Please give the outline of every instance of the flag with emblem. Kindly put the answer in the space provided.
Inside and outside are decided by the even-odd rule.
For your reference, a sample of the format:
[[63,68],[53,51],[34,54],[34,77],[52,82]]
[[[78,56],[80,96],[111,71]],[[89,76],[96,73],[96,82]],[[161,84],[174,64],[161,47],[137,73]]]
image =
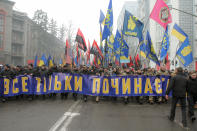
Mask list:
[[162,41],[161,47],[162,46],[160,55],[160,59],[161,61],[166,57],[168,49],[169,49],[169,40],[168,29],[168,25],[167,27]]
[[114,41],[114,52],[117,59],[121,58],[120,57],[120,48],[122,40],[121,35],[117,29],[116,34]]
[[188,36],[179,26],[175,23],[172,30],[171,34],[176,37],[179,41],[184,42]]
[[177,52],[177,57],[182,64],[186,67],[190,64],[191,64],[193,60],[192,49],[190,44],[189,43],[189,38],[187,37],[186,39],[182,44]]
[[129,56],[128,58],[129,51],[129,47],[125,40],[122,40],[122,44],[120,48],[121,48],[120,57],[120,63],[129,63],[130,61]]
[[168,5],[162,0],[157,0],[153,9],[150,15],[150,19],[151,18],[161,25],[165,30],[167,26],[167,25],[172,22],[172,19],[170,11]]
[[142,31],[144,27],[144,24],[129,12],[126,10],[125,11],[124,19],[123,28],[123,33],[124,35],[136,37],[140,40],[141,40],[143,36]]
[[108,39],[106,38],[111,35],[112,30],[113,26],[113,13],[112,4],[112,0],[110,0],[107,12],[104,23],[104,28],[102,36],[102,42],[104,39]]
[[142,39],[140,41],[140,48],[139,46],[140,50],[140,55],[144,57],[145,59],[146,57],[146,43],[144,41],[143,36]]

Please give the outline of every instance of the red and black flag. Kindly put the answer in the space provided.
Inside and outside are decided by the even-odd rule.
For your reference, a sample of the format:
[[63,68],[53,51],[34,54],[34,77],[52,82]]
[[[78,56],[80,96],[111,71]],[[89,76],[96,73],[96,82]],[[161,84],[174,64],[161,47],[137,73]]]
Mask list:
[[78,45],[76,46],[77,56],[77,63],[79,63],[79,54]]
[[101,64],[103,60],[103,58],[104,58],[102,53],[95,40],[94,40],[93,44],[91,48],[90,53],[95,55],[97,57],[99,65],[100,64]]
[[87,49],[87,48],[86,44],[85,39],[80,29],[78,29],[78,30],[75,41],[78,43],[78,47],[84,51],[85,53]]
[[91,63],[90,62],[90,42],[88,40],[88,49],[86,55],[87,53],[87,64]]
[[101,56],[103,59],[103,55],[95,40],[94,40],[93,44],[91,48],[90,53],[96,55],[97,56]]
[[130,57],[129,55],[130,59],[130,63],[127,63],[128,68],[129,67],[132,67],[134,65],[132,59],[131,55]]
[[67,39],[66,41],[65,52],[65,56],[66,56],[69,49],[69,44]]
[[97,67],[98,67],[97,62],[97,58],[98,57],[94,56],[93,64]]
[[71,64],[72,62],[71,57],[70,59],[71,52],[72,54],[68,40],[66,40],[66,46],[65,53],[66,59],[66,63]]
[[135,55],[135,63],[136,67],[140,67],[141,65],[140,64],[140,60],[139,55],[138,53],[136,57]]
[[164,63],[165,61],[166,69],[169,70],[170,70],[170,63],[168,55],[168,52],[166,56]]

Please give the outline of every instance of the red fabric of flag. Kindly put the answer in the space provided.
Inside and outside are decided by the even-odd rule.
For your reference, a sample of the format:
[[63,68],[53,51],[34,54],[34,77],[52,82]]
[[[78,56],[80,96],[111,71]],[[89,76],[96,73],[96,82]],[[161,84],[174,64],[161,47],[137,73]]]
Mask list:
[[78,45],[80,49],[84,50],[85,53],[87,49],[87,48],[84,36],[80,29],[78,29],[78,30],[75,41],[78,42]]
[[66,63],[71,64],[72,64],[72,59],[71,61],[69,50],[70,52],[70,46],[68,40],[66,40]]
[[87,64],[89,64],[90,58],[90,43],[88,39],[88,44],[87,57]]
[[94,40],[92,47],[90,51],[90,53],[95,55],[98,56],[100,55],[103,59],[103,55],[99,47],[98,46],[96,41]]
[[130,57],[129,55],[130,61],[130,63],[127,63],[128,67],[132,67],[134,65],[132,59],[131,55]]

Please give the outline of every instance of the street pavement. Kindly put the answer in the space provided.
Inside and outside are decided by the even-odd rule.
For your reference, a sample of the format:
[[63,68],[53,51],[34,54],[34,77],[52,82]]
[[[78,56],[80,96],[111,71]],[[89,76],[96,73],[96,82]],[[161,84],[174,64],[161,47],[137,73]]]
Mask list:
[[[61,100],[60,97],[56,97],[56,99],[46,99],[38,98],[32,101],[21,99],[17,100],[13,99],[9,100],[5,103],[0,103],[0,131],[186,131],[180,126],[181,118],[181,111],[180,107],[177,107],[175,122],[172,122],[167,119],[170,109],[170,104],[162,104],[160,105],[156,104],[152,105],[146,104],[140,105],[133,101],[132,101],[127,105],[125,105],[120,97],[117,101],[105,100],[101,100],[98,104],[94,101],[94,97],[89,97],[87,102],[82,101],[80,98],[76,101],[73,100],[71,96],[66,100]],[[196,122],[192,123],[188,120],[189,131],[197,131],[197,126]],[[194,112],[197,113],[197,111]]]

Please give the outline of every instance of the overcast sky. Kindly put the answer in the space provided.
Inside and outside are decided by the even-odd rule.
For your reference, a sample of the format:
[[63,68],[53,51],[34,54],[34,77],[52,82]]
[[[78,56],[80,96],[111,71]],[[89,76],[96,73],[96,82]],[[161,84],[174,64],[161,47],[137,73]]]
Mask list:
[[[100,8],[106,15],[107,7],[108,9],[109,0],[54,0],[11,0],[15,2],[16,2],[14,9],[23,12],[27,13],[31,19],[34,13],[37,9],[41,9],[47,13],[49,17],[50,18],[54,18],[58,23],[59,26],[63,23],[68,26],[69,21],[73,21],[72,22],[76,29],[79,27],[82,31],[85,37],[86,41],[89,39],[91,43],[92,43],[95,38],[98,43],[99,43],[99,22],[98,24],[100,13]],[[112,0],[114,19],[114,30],[116,30],[117,18],[118,17],[123,5],[126,0]],[[130,0],[133,1],[137,1],[135,0]]]

